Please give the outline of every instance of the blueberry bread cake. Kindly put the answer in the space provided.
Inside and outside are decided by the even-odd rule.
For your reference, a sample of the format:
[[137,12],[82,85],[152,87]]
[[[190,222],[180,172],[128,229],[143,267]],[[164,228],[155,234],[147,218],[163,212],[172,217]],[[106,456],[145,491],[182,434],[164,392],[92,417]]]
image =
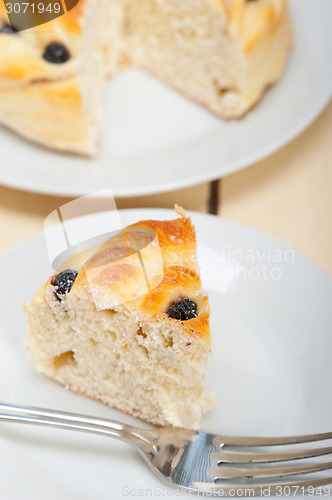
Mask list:
[[[168,221],[143,221],[133,225],[104,242],[69,259],[41,288],[30,302],[22,305],[29,327],[25,339],[28,355],[33,365],[41,372],[75,392],[88,396],[153,424],[197,428],[202,414],[211,404],[211,398],[205,394],[203,386],[207,357],[211,349],[208,298],[203,292],[197,263],[195,231],[190,220],[179,207],[180,218]],[[145,264],[143,272],[137,254],[139,249]],[[149,285],[146,289],[146,274],[149,274]]]
[[28,138],[55,149],[92,156],[96,151],[100,129],[103,83],[107,77],[131,65],[142,67],[185,95],[225,118],[240,118],[260,100],[267,87],[277,82],[283,72],[291,43],[291,33],[286,0],[175,0],[81,0],[78,6],[64,16],[36,28],[16,33],[10,31],[2,2],[0,4],[0,122]]

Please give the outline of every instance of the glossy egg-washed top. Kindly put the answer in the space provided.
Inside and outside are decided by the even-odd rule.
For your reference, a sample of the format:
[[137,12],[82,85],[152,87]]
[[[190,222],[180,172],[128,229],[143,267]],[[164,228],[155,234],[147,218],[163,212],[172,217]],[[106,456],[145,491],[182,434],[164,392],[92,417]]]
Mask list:
[[[210,347],[209,305],[207,297],[203,292],[197,263],[196,240],[195,230],[190,219],[181,209],[177,208],[181,217],[174,220],[166,221],[146,220],[129,226],[119,233],[104,242],[73,256],[64,263],[54,276],[50,277],[42,289],[37,293],[36,298],[44,300],[50,287],[57,293],[56,278],[63,270],[68,270],[68,281],[61,275],[59,282],[61,294],[54,300],[67,301],[70,305],[78,304],[78,299],[92,301],[98,310],[112,310],[136,313],[138,318],[142,320],[152,318],[157,321],[170,321],[188,337],[203,341],[206,346]],[[62,286],[69,282],[68,294]],[[78,271],[77,277],[73,275],[71,271]]]

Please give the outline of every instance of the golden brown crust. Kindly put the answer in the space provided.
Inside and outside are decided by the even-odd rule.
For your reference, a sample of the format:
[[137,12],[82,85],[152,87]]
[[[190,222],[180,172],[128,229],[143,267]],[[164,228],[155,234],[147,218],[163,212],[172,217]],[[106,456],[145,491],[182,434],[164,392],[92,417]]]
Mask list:
[[177,219],[168,221],[152,221],[154,220],[143,221],[135,224],[131,227],[149,227],[156,231],[162,251],[164,263],[167,267],[171,265],[174,266],[179,265],[193,267],[197,267],[196,250],[196,238],[195,229],[191,222],[190,218],[181,217]]
[[43,83],[37,83],[25,86],[20,89],[16,89],[0,91],[0,123],[17,132],[27,139],[33,140],[37,139],[42,145],[80,154],[92,155],[95,150],[95,143],[94,139],[85,123],[85,118],[78,78],[74,76],[68,79]]

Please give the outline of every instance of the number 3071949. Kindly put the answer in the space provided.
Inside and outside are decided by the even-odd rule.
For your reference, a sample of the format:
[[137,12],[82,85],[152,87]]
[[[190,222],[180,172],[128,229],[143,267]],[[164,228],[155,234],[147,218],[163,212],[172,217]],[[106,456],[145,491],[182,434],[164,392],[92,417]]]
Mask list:
[[32,2],[26,2],[18,3],[20,2],[12,3],[13,2],[5,4],[7,14],[41,14],[46,13],[53,14],[58,14],[62,11],[62,7],[60,3]]

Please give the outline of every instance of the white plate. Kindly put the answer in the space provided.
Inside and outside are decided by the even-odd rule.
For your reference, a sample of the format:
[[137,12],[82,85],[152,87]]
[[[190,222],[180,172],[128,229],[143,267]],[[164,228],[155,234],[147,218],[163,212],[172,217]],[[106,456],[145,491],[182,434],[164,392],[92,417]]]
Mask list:
[[[332,413],[332,363],[332,313],[331,309],[332,279],[307,258],[278,241],[255,230],[208,215],[192,214],[198,235],[199,255],[203,280],[209,293],[212,313],[211,323],[214,353],[208,368],[207,386],[216,391],[216,407],[203,419],[202,428],[211,432],[239,435],[280,435],[331,431]],[[0,462],[1,498],[8,500],[64,500],[119,499],[131,488],[133,493],[128,496],[139,496],[138,489],[159,488],[165,496],[176,494],[159,481],[134,449],[116,440],[62,430],[28,427],[23,424],[1,423],[0,428]],[[31,298],[34,292],[50,273],[44,238],[41,232],[0,257],[1,286],[0,291],[0,400],[47,407],[111,418],[138,425],[143,425],[133,418],[88,399],[71,393],[42,375],[37,374],[26,360],[22,339],[26,326],[20,311],[20,303]],[[124,224],[147,218],[174,218],[174,211],[142,209],[119,212]],[[85,227],[84,217],[76,222],[77,227]]]
[[332,87],[332,69],[331,60],[332,32],[328,19],[332,19],[332,1],[326,0],[309,0],[289,0],[294,28],[294,46],[286,72],[280,83],[268,91],[261,103],[242,120],[229,122],[219,119],[162,84],[144,72],[133,70],[112,79],[109,83],[104,107],[105,121],[102,144],[98,157],[92,160],[57,154],[27,142],[4,130],[0,130],[1,163],[0,182],[6,185],[32,191],[54,194],[78,196],[110,187],[117,197],[141,195],[171,190],[207,181],[229,174],[252,164],[282,147],[307,127],[325,107],[331,97]]

